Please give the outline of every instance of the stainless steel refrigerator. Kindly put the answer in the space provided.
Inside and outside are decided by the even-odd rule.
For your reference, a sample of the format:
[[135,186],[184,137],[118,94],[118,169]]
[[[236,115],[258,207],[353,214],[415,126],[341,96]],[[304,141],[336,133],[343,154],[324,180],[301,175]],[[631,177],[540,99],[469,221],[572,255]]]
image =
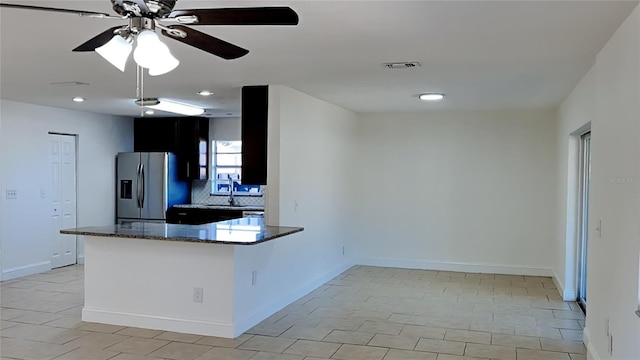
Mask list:
[[176,154],[164,152],[132,152],[130,153],[119,153],[116,160],[117,166],[117,192],[116,219],[117,223],[136,221],[149,221],[162,222],[166,221],[166,211],[174,205],[190,203],[191,187],[188,181],[179,180],[177,174]]

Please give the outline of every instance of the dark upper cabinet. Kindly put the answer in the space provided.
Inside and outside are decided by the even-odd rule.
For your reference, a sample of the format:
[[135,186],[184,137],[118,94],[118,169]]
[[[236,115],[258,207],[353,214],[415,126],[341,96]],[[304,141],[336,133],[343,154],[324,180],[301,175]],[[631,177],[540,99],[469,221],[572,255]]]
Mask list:
[[209,145],[208,143],[209,119],[198,117],[182,117],[178,118],[134,118],[134,151],[149,151],[153,152],[164,151],[176,153],[178,165],[178,178],[185,180],[206,180],[208,176]]
[[134,121],[134,151],[145,152],[162,152],[164,151],[177,153],[179,148],[178,133],[178,119],[172,118],[136,118]]
[[209,146],[208,142],[209,122],[209,118],[181,118],[179,121],[179,142],[180,146],[178,151],[179,177],[186,179],[197,180],[204,180],[208,179],[208,160]]
[[264,85],[246,86],[242,87],[241,111],[242,109],[241,121],[242,155],[242,183],[253,185],[266,185],[267,175],[267,136],[268,102],[268,86]]

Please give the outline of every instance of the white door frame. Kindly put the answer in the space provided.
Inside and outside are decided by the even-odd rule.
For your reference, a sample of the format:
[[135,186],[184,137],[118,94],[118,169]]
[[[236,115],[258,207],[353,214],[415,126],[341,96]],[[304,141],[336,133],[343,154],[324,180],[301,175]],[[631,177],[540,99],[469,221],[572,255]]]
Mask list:
[[[73,209],[75,221],[74,221],[72,226],[77,226],[78,208],[78,173],[77,169],[78,155],[78,135],[74,134],[54,132],[48,132],[49,137],[54,136],[66,136],[73,137],[73,140],[72,140],[74,148],[73,155],[74,168],[73,173],[73,191],[74,207]],[[63,265],[55,264],[52,260],[52,267],[66,266],[71,264],[78,263],[78,241],[77,236],[73,235],[61,235],[64,237],[68,237],[73,243],[73,249],[74,254],[72,262],[66,261]],[[60,205],[61,212],[64,206]],[[51,189],[51,191],[56,191],[58,190]]]

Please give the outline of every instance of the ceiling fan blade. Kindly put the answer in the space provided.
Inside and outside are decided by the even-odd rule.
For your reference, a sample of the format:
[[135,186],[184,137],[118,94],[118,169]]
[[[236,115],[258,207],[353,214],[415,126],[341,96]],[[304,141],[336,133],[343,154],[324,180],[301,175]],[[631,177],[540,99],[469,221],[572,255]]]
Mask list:
[[111,17],[109,14],[97,12],[78,10],[71,9],[55,8],[35,6],[14,4],[0,3],[0,7],[14,8],[18,9],[31,10],[47,11],[78,14],[82,16],[99,17]]
[[250,51],[235,45],[201,32],[185,26],[176,25],[171,27],[170,29],[176,29],[186,33],[186,37],[175,36],[166,30],[162,30],[162,34],[166,36],[212,54],[228,60],[235,59],[245,55]]
[[251,8],[224,8],[204,9],[176,10],[172,11],[168,17],[173,18],[181,16],[190,16],[194,15],[198,18],[197,22],[189,25],[298,25],[298,16],[296,12],[288,7],[253,7]]
[[101,46],[105,44],[111,40],[115,34],[114,31],[118,29],[122,28],[122,26],[117,26],[109,29],[92,38],[84,43],[72,50],[75,52],[82,52],[95,51],[96,48]]

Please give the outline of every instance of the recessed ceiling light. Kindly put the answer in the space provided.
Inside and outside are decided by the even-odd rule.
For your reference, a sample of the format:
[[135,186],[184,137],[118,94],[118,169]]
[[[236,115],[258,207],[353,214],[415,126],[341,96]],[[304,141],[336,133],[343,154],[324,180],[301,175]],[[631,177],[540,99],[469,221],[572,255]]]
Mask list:
[[444,94],[438,93],[427,93],[419,95],[419,99],[426,101],[436,101],[441,100],[444,98]]
[[85,98],[81,97],[74,97],[72,100],[75,102],[84,102],[85,100]]
[[202,96],[209,96],[213,95],[213,92],[206,90],[201,90],[203,91],[199,91],[198,94]]
[[145,114],[149,115],[153,115],[154,114],[154,110],[147,110],[146,109]]

